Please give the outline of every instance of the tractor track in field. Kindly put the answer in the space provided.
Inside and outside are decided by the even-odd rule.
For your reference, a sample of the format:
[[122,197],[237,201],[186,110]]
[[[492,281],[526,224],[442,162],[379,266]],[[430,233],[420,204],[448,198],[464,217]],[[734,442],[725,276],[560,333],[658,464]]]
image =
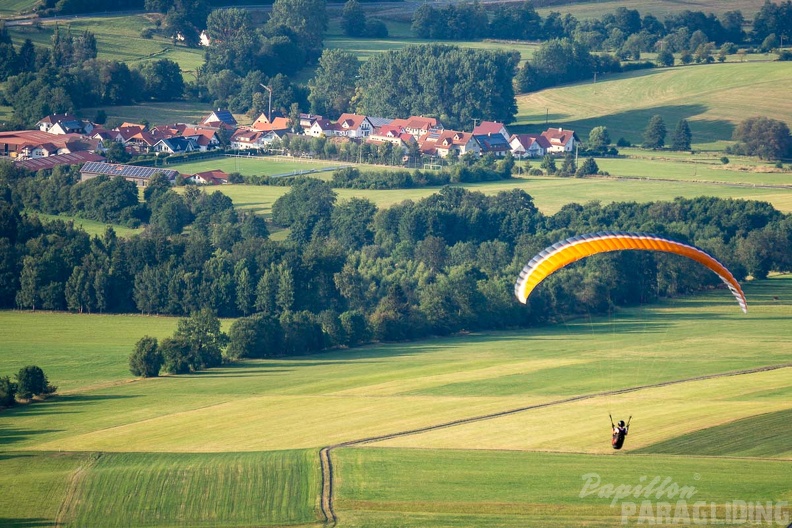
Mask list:
[[469,417],[403,431],[342,442],[322,447],[319,452],[322,477],[322,493],[320,503],[321,510],[325,519],[324,523],[335,527],[338,520],[333,507],[333,491],[334,479],[331,452],[335,448],[348,447],[413,435],[466,424],[494,419],[527,411],[606,396],[625,394],[642,390],[704,380],[745,375],[788,368],[792,368],[792,363],[779,364],[714,374],[703,375],[687,378],[594,393],[580,395],[477,416]]

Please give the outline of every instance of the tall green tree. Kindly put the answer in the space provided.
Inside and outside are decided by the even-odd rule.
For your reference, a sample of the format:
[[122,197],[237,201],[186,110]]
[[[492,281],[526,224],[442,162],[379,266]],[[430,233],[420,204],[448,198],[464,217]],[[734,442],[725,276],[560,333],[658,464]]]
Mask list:
[[778,159],[792,155],[792,139],[788,125],[784,122],[763,116],[747,118],[737,125],[733,133],[733,139],[739,142],[732,148],[738,153],[757,156],[763,159]]
[[205,308],[193,313],[187,318],[179,320],[177,330],[174,335],[174,339],[183,341],[189,348],[190,354],[189,359],[191,370],[200,370],[220,366],[222,362],[222,349],[227,345],[227,336],[221,330],[220,321],[212,310]]
[[665,145],[666,129],[665,123],[660,115],[654,115],[649,121],[643,135],[643,148],[660,149]]
[[270,14],[270,18],[267,24],[271,31],[275,33],[277,26],[283,26],[295,33],[308,52],[317,56],[322,47],[322,39],[328,24],[328,17],[325,0],[275,0]]
[[677,151],[686,151],[691,149],[692,134],[689,125],[686,119],[680,119],[677,124],[674,131],[671,149]]
[[356,81],[361,64],[358,58],[350,53],[339,49],[328,49],[323,52],[314,78],[309,81],[309,100],[311,104],[311,111],[330,119],[336,119],[351,108],[351,102],[355,94]]
[[360,37],[364,35],[366,30],[366,15],[360,3],[356,0],[347,0],[343,7],[341,19],[341,27],[345,35],[352,37]]

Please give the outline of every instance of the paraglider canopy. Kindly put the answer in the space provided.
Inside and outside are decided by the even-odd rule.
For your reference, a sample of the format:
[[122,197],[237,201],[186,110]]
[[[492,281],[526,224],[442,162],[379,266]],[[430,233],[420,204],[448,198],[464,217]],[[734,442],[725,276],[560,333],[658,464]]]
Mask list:
[[515,294],[522,303],[526,303],[529,296],[539,283],[556,271],[576,261],[595,254],[625,250],[638,250],[657,251],[681,255],[691,259],[705,266],[718,275],[735,297],[743,312],[747,314],[747,302],[740,285],[729,270],[713,257],[704,251],[694,246],[678,242],[652,234],[621,232],[599,232],[590,234],[584,234],[566,239],[546,248],[531,259],[522,271],[515,285]]

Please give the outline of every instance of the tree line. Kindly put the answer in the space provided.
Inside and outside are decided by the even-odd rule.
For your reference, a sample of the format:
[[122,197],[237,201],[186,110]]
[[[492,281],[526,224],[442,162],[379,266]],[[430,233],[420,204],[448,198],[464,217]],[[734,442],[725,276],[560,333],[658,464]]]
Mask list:
[[754,18],[751,32],[747,34],[744,30],[746,19],[740,10],[728,11],[719,16],[701,11],[685,10],[668,15],[662,21],[652,14],[641,15],[638,10],[621,7],[598,18],[579,20],[573,15],[553,11],[543,18],[537,12],[533,2],[526,1],[520,4],[496,4],[489,6],[477,3],[457,3],[439,7],[425,3],[413,13],[412,30],[417,37],[438,40],[465,40],[485,38],[531,40],[547,40],[567,38],[584,44],[592,50],[616,52],[622,58],[640,58],[640,53],[666,49],[675,52],[689,51],[694,53],[699,45],[711,42],[716,45],[727,43],[740,44],[746,41],[761,43],[769,36],[788,39],[792,34],[792,3],[788,0],[780,3],[766,2]]
[[[230,330],[227,353],[239,357],[306,353],[331,346],[347,346],[371,340],[392,341],[470,330],[518,327],[543,324],[578,314],[601,313],[622,306],[715,286],[718,278],[685,259],[647,253],[615,253],[585,260],[552,277],[538,290],[527,308],[514,301],[511,287],[522,266],[539,250],[570,235],[600,230],[647,231],[692,243],[714,254],[739,278],[764,278],[772,271],[792,271],[792,219],[764,202],[702,198],[647,203],[569,204],[553,215],[542,214],[523,190],[504,191],[492,196],[447,185],[429,197],[380,209],[367,199],[357,198],[339,202],[328,182],[303,178],[272,205],[273,225],[289,230],[285,241],[272,241],[259,217],[243,215],[219,192],[207,194],[193,187],[181,197],[193,219],[190,230],[180,232],[152,222],[142,234],[119,239],[111,229],[94,238],[64,222],[43,223],[34,216],[20,213],[21,205],[13,199],[18,181],[13,168],[3,163],[0,214],[0,305],[7,308],[188,315],[207,309],[219,317],[240,317],[237,329]],[[170,188],[147,194],[146,203],[172,199]]]

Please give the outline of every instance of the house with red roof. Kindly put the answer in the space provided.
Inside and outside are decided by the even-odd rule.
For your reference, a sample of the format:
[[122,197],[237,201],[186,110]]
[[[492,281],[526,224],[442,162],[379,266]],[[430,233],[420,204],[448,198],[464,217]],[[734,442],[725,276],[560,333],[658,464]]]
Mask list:
[[241,150],[257,150],[267,148],[275,141],[280,139],[287,134],[287,131],[264,131],[247,128],[239,128],[232,136],[230,140],[230,145],[232,149]]
[[374,127],[366,116],[356,114],[344,113],[339,118],[337,121],[338,129],[341,135],[351,138],[365,138],[372,134]]
[[405,153],[409,151],[412,146],[417,144],[417,142],[413,136],[405,132],[400,132],[392,128],[383,134],[381,129],[377,132],[367,137],[366,142],[370,144],[379,144],[390,143],[399,148]]
[[512,135],[509,141],[512,151],[513,156],[518,159],[543,157],[550,147],[549,141],[542,134],[520,134],[516,135]]
[[211,170],[194,174],[186,179],[196,184],[207,185],[220,185],[229,183],[228,180],[228,174],[221,170]]
[[550,146],[547,150],[548,153],[553,154],[563,154],[574,151],[575,147],[579,145],[580,141],[576,134],[573,130],[566,130],[562,128],[551,128],[540,134],[548,140]]
[[274,117],[270,122],[263,113],[251,126],[253,129],[266,132],[271,131],[280,131],[285,132],[290,131],[290,126],[289,119],[285,117]]
[[330,137],[338,135],[339,127],[337,123],[334,123],[327,119],[316,119],[311,127],[306,132],[306,134],[315,137],[319,137],[323,136]]
[[[403,127],[405,131],[417,138],[432,131],[442,131],[444,128],[438,119],[434,118],[419,116],[412,116],[405,120],[395,120],[390,124]],[[397,123],[397,121],[404,121],[403,126],[401,122]]]
[[470,133],[448,130],[441,132],[438,138],[434,143],[436,154],[444,158],[454,151],[460,156],[470,152],[477,154],[481,153],[480,145],[475,139],[473,134]]
[[185,126],[181,131],[180,136],[195,140],[198,146],[200,151],[205,151],[217,148],[222,144],[219,135],[220,128],[214,127],[198,125],[193,126]]
[[503,123],[487,121],[483,121],[475,127],[472,133],[475,135],[487,135],[500,134],[508,141],[510,137],[510,133]]

